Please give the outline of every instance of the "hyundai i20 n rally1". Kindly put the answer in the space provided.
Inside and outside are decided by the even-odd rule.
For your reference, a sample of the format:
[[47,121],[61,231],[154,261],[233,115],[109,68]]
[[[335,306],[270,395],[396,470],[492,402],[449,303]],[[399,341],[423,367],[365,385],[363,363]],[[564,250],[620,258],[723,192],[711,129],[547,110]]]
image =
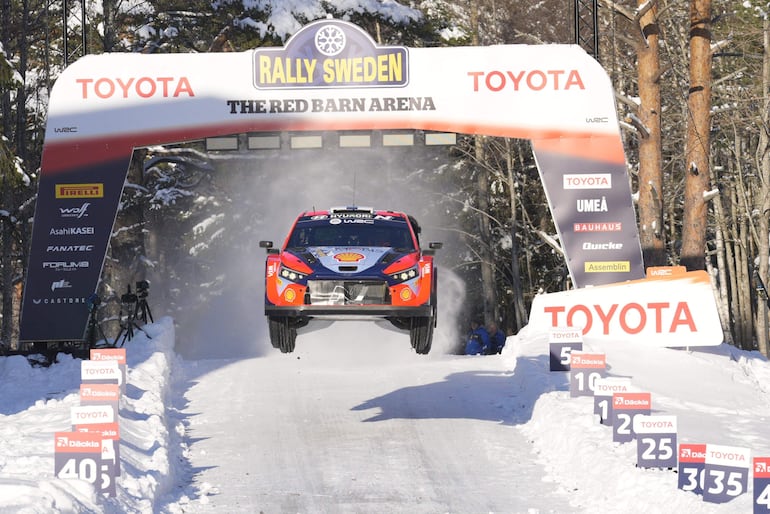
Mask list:
[[421,250],[419,243],[420,228],[415,219],[405,213],[358,207],[339,207],[324,211],[305,212],[297,218],[281,249],[273,248],[272,241],[261,241],[259,245],[267,250],[265,277],[265,311],[268,321],[271,344],[286,354],[294,350],[298,330],[313,322],[358,319],[385,320],[400,330],[409,331],[412,346],[417,353],[426,354],[430,351],[434,329],[436,325],[437,273],[433,260],[435,250],[441,248],[441,243],[429,243],[429,249]]

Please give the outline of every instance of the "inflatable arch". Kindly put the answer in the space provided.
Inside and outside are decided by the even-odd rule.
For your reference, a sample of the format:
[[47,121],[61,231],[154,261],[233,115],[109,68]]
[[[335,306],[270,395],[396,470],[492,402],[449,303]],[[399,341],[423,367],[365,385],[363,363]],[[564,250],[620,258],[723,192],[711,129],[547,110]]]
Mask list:
[[51,92],[30,258],[23,299],[20,340],[25,341],[83,341],[88,318],[86,299],[96,291],[133,148],[233,134],[270,131],[406,129],[486,135],[530,139],[573,282],[578,287],[643,278],[644,269],[611,83],[601,66],[578,46],[566,45],[417,48],[378,46],[360,27],[337,20],[322,20],[304,26],[281,48],[256,49],[240,53],[184,54],[106,54],[85,56],[63,71]]

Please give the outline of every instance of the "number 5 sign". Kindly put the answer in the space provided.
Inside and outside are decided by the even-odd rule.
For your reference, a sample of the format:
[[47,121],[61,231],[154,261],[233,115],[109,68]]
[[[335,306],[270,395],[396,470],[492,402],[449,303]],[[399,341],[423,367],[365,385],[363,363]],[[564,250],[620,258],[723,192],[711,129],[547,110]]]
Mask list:
[[703,500],[713,503],[725,503],[746,492],[748,488],[748,480],[750,461],[750,449],[707,444],[704,472],[703,495]]
[[570,356],[572,351],[581,351],[583,346],[582,335],[581,331],[573,328],[559,329],[552,330],[549,334],[550,371],[570,371]]

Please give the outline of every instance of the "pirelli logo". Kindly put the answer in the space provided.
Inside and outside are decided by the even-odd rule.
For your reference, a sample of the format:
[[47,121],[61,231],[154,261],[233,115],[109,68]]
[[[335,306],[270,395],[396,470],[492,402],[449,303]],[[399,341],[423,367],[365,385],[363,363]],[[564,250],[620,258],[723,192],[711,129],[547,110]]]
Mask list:
[[90,183],[88,184],[56,184],[55,197],[58,199],[89,198],[102,198],[104,195],[104,188],[102,183]]

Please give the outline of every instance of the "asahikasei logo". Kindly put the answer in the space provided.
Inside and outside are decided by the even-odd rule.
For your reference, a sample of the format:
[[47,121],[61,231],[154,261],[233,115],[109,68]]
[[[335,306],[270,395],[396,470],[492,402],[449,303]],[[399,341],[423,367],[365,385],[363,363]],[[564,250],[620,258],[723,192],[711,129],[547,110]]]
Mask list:
[[255,86],[259,89],[360,87],[404,87],[408,82],[408,52],[405,47],[387,46],[377,46],[367,33],[353,24],[336,20],[322,20],[305,26],[291,38],[283,49],[255,49],[254,54]]

